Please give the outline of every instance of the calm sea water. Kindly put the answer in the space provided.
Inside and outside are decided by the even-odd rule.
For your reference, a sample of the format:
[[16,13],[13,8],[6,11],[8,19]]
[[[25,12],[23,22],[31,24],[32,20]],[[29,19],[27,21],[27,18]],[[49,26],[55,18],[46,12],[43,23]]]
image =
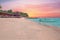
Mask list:
[[52,26],[60,27],[60,18],[35,18],[33,19],[29,19],[29,20],[40,23]]

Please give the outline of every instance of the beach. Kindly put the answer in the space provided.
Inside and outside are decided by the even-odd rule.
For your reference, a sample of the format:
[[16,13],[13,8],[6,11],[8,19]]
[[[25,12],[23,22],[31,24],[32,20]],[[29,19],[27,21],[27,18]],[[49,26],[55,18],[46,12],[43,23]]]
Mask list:
[[60,40],[60,28],[49,26],[41,24],[28,20],[26,19],[28,18],[0,18],[0,40]]

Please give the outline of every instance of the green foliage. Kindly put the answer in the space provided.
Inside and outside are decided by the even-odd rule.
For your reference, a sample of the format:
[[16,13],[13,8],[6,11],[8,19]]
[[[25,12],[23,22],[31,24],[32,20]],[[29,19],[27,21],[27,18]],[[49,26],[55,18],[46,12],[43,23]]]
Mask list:
[[16,12],[12,13],[12,14],[16,16],[20,16],[20,12]]
[[0,4],[0,10],[2,8]]
[[11,13],[12,13],[12,10],[11,9],[6,12]]
[[0,4],[0,12],[3,12],[2,7]]
[[3,12],[3,10],[0,10],[0,12]]
[[1,8],[3,7],[0,5],[0,12],[2,12]]
[[24,17],[28,17],[28,14],[26,13],[20,12],[20,16]]
[[21,17],[29,17],[27,13],[21,12],[14,12],[10,9],[11,10],[1,10],[2,6],[0,4],[0,12],[5,13],[10,15],[7,16],[11,15],[15,16],[18,17],[16,16]]
[[28,14],[23,12],[13,12],[15,13],[11,13],[15,16],[26,17],[28,17]]
[[24,12],[23,17],[28,17],[28,15],[29,14],[25,13]]

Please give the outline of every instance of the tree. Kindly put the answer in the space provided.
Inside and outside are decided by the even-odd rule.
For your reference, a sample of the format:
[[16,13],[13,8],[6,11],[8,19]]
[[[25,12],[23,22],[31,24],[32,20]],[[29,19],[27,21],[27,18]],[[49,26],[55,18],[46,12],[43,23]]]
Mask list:
[[20,12],[14,12],[13,15],[18,16],[20,16]]
[[0,6],[0,10],[2,8],[1,4]]
[[20,12],[20,16],[23,17],[28,17],[28,14],[26,13]]
[[0,12],[2,12],[1,8],[3,7],[0,5]]
[[25,13],[24,12],[23,17],[28,17],[28,15],[29,14]]
[[9,11],[8,9],[8,13],[12,13],[12,12],[11,8]]

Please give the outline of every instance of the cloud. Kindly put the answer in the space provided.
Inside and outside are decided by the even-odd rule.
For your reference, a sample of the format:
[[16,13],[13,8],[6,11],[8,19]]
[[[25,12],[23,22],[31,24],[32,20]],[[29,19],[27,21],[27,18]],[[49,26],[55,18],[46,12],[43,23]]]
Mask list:
[[56,3],[60,2],[59,0],[1,0],[0,3],[8,2],[12,1],[15,2],[19,2],[25,4],[41,4],[52,3]]
[[[16,11],[16,10],[25,12],[29,13],[30,16],[49,16],[50,18],[51,14],[53,17],[53,15],[60,16],[60,10],[59,12],[60,8],[60,1],[58,0],[15,0],[11,1],[13,0],[9,1],[5,0],[7,1],[4,3],[2,3],[3,9],[12,9]],[[55,14],[54,15],[54,13],[55,13]],[[57,13],[58,13],[58,14],[57,15]]]
[[16,1],[14,0],[0,0],[0,3],[10,2],[11,1]]

